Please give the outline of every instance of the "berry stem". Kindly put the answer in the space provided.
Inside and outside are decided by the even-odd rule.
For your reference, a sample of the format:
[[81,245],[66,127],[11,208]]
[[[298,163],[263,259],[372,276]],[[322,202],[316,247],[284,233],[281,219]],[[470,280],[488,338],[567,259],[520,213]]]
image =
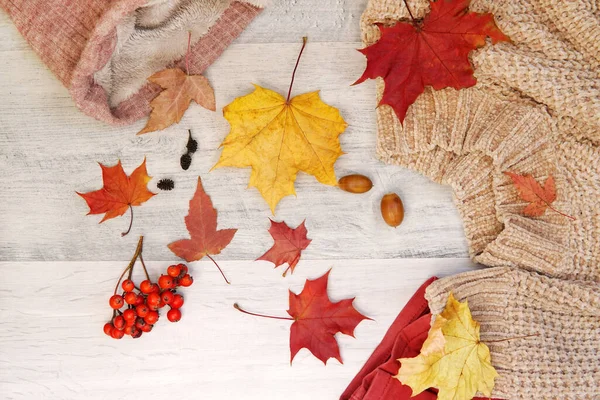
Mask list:
[[188,42],[186,54],[185,58],[186,68],[186,72],[189,77],[189,58],[191,46],[191,31],[188,31]]
[[228,285],[232,283],[227,279],[219,265],[216,262],[209,254],[206,254],[207,257],[215,264],[222,276]]
[[131,277],[132,271],[136,260],[137,260],[138,256],[141,257],[141,254],[143,246],[143,236],[140,236],[135,252],[133,256],[128,265],[122,273],[118,281],[114,291],[115,295],[121,282],[123,277],[124,277],[125,273],[129,271],[129,280]]
[[415,18],[408,4],[407,0],[404,0],[404,3],[411,18],[414,23],[416,19]]
[[289,103],[290,98],[293,85],[295,77],[295,74],[301,57],[307,42],[307,37],[303,37],[303,44],[299,54],[297,60],[292,76],[290,85],[287,97],[286,103]]
[[293,318],[289,317],[282,317],[272,316],[261,314],[260,314],[249,312],[243,309],[236,303],[234,303],[233,307],[243,313],[250,315],[266,318],[284,320],[294,320]]
[[533,334],[522,336],[513,337],[499,340],[489,341],[484,342],[486,343],[495,343],[507,341],[512,340],[527,338],[531,337],[535,337],[540,335],[538,332],[537,334]]
[[151,280],[144,262],[143,257],[141,253],[140,251],[139,258],[145,273],[146,277],[149,281]]
[[128,228],[126,232],[122,232],[121,235],[122,237],[127,235],[131,230],[133,221],[133,209],[131,203],[129,206],[131,218],[130,219],[130,223]]

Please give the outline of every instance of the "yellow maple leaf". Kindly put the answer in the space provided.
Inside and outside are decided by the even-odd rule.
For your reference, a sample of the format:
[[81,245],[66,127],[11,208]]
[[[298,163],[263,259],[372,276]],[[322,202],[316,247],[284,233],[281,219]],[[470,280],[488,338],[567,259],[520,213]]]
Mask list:
[[290,92],[287,99],[278,93],[255,84],[254,92],[236,99],[222,110],[231,127],[230,132],[222,144],[223,151],[215,167],[252,167],[249,186],[257,188],[268,203],[273,213],[278,202],[285,196],[295,194],[294,183],[299,170],[314,176],[319,182],[329,185],[336,185],[337,181],[333,166],[339,156],[343,154],[339,141],[339,136],[345,129],[347,125],[337,109],[326,104],[320,99],[318,91],[299,95],[290,99]]
[[398,360],[401,366],[396,377],[404,384],[410,386],[414,396],[431,387],[438,388],[438,400],[471,400],[478,391],[487,396],[491,396],[495,378],[498,374],[492,366],[489,348],[480,341],[480,324],[473,320],[467,302],[459,303],[450,292],[446,306],[442,313],[437,316],[419,355],[413,358],[402,358]]

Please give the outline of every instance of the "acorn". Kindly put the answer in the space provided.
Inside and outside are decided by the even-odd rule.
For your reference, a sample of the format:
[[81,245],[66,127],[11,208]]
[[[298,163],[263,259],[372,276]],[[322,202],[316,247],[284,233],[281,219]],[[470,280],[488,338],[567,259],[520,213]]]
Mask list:
[[403,204],[399,196],[395,193],[391,193],[384,196],[381,201],[381,213],[384,220],[388,225],[395,228],[401,224],[403,220],[404,216],[404,211]]
[[351,193],[360,194],[368,192],[373,186],[372,181],[368,177],[358,174],[353,174],[342,177],[338,182],[339,188],[347,192]]

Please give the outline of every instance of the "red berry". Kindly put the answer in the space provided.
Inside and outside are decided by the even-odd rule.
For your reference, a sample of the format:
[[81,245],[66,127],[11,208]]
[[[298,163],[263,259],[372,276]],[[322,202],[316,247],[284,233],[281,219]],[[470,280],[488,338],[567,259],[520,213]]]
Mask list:
[[172,301],[170,302],[170,306],[177,309],[182,307],[184,303],[184,297],[178,294],[175,294],[173,297]]
[[122,296],[120,295],[116,295],[115,293],[109,300],[109,304],[111,308],[115,309],[119,309],[124,305],[124,301]]
[[113,327],[112,323],[106,323],[103,328],[105,334],[109,336],[111,336],[111,333],[113,329]]
[[131,333],[132,338],[136,339],[137,338],[141,337],[142,335],[142,331],[140,329],[136,328],[132,334]]
[[172,277],[174,278],[178,277],[181,271],[181,269],[179,265],[172,265],[167,268],[167,274]]
[[166,304],[170,304],[170,303],[173,299],[174,295],[170,290],[166,290],[161,293],[161,300]]
[[141,282],[140,287],[140,291],[145,294],[148,294],[152,292],[153,290],[153,284],[149,280],[145,280]]
[[169,289],[174,287],[173,283],[173,279],[171,276],[167,275],[161,275],[158,281],[158,284],[161,289]]
[[158,312],[154,311],[150,311],[144,318],[145,322],[152,325],[156,323],[158,320],[159,316]]
[[148,324],[146,323],[141,329],[141,331],[146,333],[151,331],[153,327],[153,325],[152,324]]
[[150,310],[146,304],[141,304],[137,306],[136,307],[135,309],[137,316],[142,317],[142,318],[146,316]]
[[123,332],[127,335],[131,335],[138,329],[135,326],[135,324],[130,325],[126,326]]
[[136,319],[135,326],[135,327],[141,330],[143,326],[147,324],[143,318],[139,317]]
[[116,316],[113,320],[113,325],[116,329],[121,330],[123,330],[126,324],[125,320],[123,316],[119,315],[120,316]]
[[127,326],[130,326],[134,324],[137,317],[136,312],[132,309],[128,309],[124,311],[122,315],[125,321]]
[[178,264],[178,265],[180,268],[180,273],[179,275],[180,277],[183,276],[188,273],[188,267],[184,264]]
[[122,282],[122,287],[125,292],[132,292],[135,288],[135,286],[132,280],[128,279],[127,279]]
[[125,334],[124,331],[116,329],[113,329],[111,333],[111,337],[115,339],[119,339],[123,338],[124,334]]
[[138,297],[136,293],[129,291],[131,292],[126,292],[124,295],[124,299],[126,303],[131,305],[136,303],[135,302],[137,301],[137,297]]
[[157,284],[153,283],[152,286],[152,292],[160,293],[158,292],[160,292],[160,288]]
[[189,274],[185,274],[179,281],[179,284],[184,287],[188,287],[192,285],[193,281],[193,279]]
[[181,318],[181,312],[180,310],[176,308],[172,308],[172,309],[168,311],[167,316],[168,320],[172,322],[178,322]]
[[146,301],[149,306],[156,305],[157,305],[160,303],[161,297],[159,293],[151,292],[153,293],[148,294]]
[[142,294],[138,294],[135,302],[134,305],[137,306],[141,305],[145,303],[145,298]]

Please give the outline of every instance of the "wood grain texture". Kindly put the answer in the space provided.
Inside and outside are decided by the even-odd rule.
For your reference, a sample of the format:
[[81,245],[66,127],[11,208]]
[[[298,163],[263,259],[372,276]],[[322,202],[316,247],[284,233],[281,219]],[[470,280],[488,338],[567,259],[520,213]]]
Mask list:
[[[271,214],[266,203],[255,189],[246,189],[250,173],[248,169],[218,169],[208,173],[220,154],[219,145],[230,129],[220,110],[214,113],[193,104],[180,123],[161,132],[136,137],[145,120],[126,128],[109,127],[84,115],[76,108],[67,92],[29,49],[2,52],[4,62],[0,83],[10,95],[0,97],[0,186],[0,260],[116,260],[125,258],[137,234],[147,236],[147,258],[158,260],[174,259],[165,244],[186,236],[183,222],[198,174],[202,176],[206,189],[220,213],[219,227],[240,229],[223,256],[228,259],[254,259],[270,247],[271,239],[267,231]],[[313,243],[304,255],[307,259],[425,257],[464,257],[467,252],[461,221],[453,203],[450,191],[409,170],[382,164],[375,156],[375,88],[372,81],[355,87],[349,86],[364,68],[364,57],[354,50],[359,43],[309,43],[296,76],[295,94],[320,89],[324,101],[340,109],[349,126],[340,139],[345,153],[335,165],[337,174],[361,173],[372,177],[375,187],[366,195],[353,195],[318,183],[314,178],[300,173],[296,185],[297,197],[285,197],[278,207],[275,218],[296,225],[305,219]],[[209,70],[207,75],[215,88],[218,108],[251,91],[253,83],[286,93],[299,44],[234,44]],[[127,228],[128,215],[99,224],[100,216],[85,216],[88,206],[74,193],[98,189],[102,186],[99,162],[112,165],[120,158],[128,174],[146,157],[149,174],[155,178],[148,186],[154,190],[158,179],[168,177],[175,180],[176,190],[161,193],[137,209],[131,237],[121,238],[119,233]],[[396,191],[403,200],[406,210],[405,222],[397,230],[387,227],[380,216],[379,203],[382,195]],[[184,152],[188,127],[199,141],[199,148],[188,171],[181,171],[178,158]]]
[[[368,0],[275,0],[206,73],[216,91],[218,112],[212,113],[193,104],[180,124],[158,133],[136,136],[145,121],[123,128],[110,127],[81,114],[66,91],[29,48],[5,15],[0,12],[0,86],[0,224],[0,398],[4,400],[162,398],[185,399],[336,399],[372,352],[401,308],[425,279],[472,269],[459,215],[452,204],[452,192],[409,170],[383,165],[375,156],[375,86],[370,82],[351,88],[366,62],[355,49],[360,47],[358,20]],[[295,94],[320,89],[323,100],[339,109],[350,126],[341,137],[344,154],[335,165],[338,176],[356,172],[371,176],[375,186],[367,195],[354,195],[318,184],[313,178],[300,173],[296,185],[297,197],[284,198],[274,218],[294,226],[306,219],[311,242],[292,276],[285,278],[269,262],[251,262],[273,245],[268,231],[270,210],[256,190],[246,190],[250,170],[233,169],[210,170],[220,155],[219,145],[230,129],[219,110],[237,97],[251,92],[253,82],[285,94],[303,35],[310,39],[296,77]],[[115,341],[103,335],[102,326],[110,317],[108,298],[120,272],[132,254],[139,235],[145,235],[144,255],[154,277],[175,259],[165,245],[187,235],[183,219],[199,175],[219,212],[219,228],[239,228],[231,244],[217,258],[233,284],[226,285],[211,262],[193,263],[194,286],[185,290],[184,318],[175,326],[162,319],[154,331],[140,340]],[[333,266],[329,293],[333,300],[357,296],[356,308],[376,320],[360,323],[355,338],[337,335],[345,365],[332,361],[325,367],[304,349],[289,366],[289,322],[254,318],[240,313],[231,306],[236,301],[249,310],[285,316],[289,288],[299,292],[306,278],[316,278]],[[128,216],[98,224],[101,216],[86,216],[87,206],[74,192],[101,188],[100,162],[111,165],[121,159],[128,174],[147,156],[152,191],[160,178],[173,178],[176,186],[135,209],[134,227],[129,237],[119,237],[128,224]],[[395,191],[404,199],[406,217],[399,229],[388,228],[379,214],[379,201],[385,193]],[[184,151],[189,127],[200,144],[189,171],[181,171],[178,158]]]
[[[8,400],[79,399],[171,398],[176,399],[303,399],[328,400],[337,398],[373,351],[402,307],[422,282],[433,275],[442,276],[472,269],[470,262],[464,259],[412,259],[408,260],[323,260],[301,261],[294,275],[284,278],[266,262],[233,261],[220,263],[233,282],[228,287],[210,262],[191,263],[191,270],[195,278],[194,285],[183,290],[185,301],[182,320],[176,324],[169,323],[163,316],[152,332],[137,340],[128,338],[118,341],[103,335],[102,327],[111,314],[108,303],[116,278],[128,262],[46,262],[0,263],[3,284],[0,293],[0,398]],[[250,310],[284,316],[288,307],[288,288],[296,292],[301,291],[305,278],[318,278],[331,267],[329,295],[334,300],[356,296],[355,308],[375,320],[361,322],[355,332],[356,339],[337,334],[344,365],[331,358],[326,367],[304,348],[289,366],[289,322],[257,318],[240,313],[231,306],[236,302]],[[147,262],[150,272],[155,277],[168,266],[166,262]]]

